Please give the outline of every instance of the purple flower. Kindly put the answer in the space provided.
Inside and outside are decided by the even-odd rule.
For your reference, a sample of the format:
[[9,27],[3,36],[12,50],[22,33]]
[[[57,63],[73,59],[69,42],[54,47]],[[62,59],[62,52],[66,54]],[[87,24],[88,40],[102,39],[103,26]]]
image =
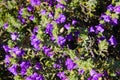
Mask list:
[[32,21],[34,20],[34,15],[33,15],[28,18]]
[[27,71],[27,70],[30,66],[30,62],[26,61],[23,61],[23,63],[22,61],[20,65],[21,69],[21,75],[25,75]]
[[3,29],[7,29],[8,27],[8,23],[6,22],[3,27],[5,28]]
[[17,71],[17,66],[18,65],[14,64],[12,66],[8,68],[9,71],[16,76],[18,74]]
[[29,12],[33,11],[34,9],[32,6],[28,6],[27,9]]
[[68,70],[72,70],[76,68],[78,66],[73,62],[74,61],[69,58],[67,58],[65,62],[65,66],[66,65]]
[[36,73],[34,73],[26,78],[25,80],[44,80],[44,77],[41,75],[35,72]]
[[41,14],[44,15],[46,14],[46,10],[41,10]]
[[72,25],[74,25],[78,22],[76,20],[72,20]]
[[41,2],[39,1],[41,0],[30,0],[31,5],[34,6],[39,6]]
[[72,33],[70,33],[70,34],[66,36],[66,39],[69,41],[74,40]]
[[54,15],[51,11],[48,15],[48,17],[53,19],[54,17]]
[[33,80],[29,75],[25,80]]
[[98,73],[96,71],[92,69],[90,72],[90,76],[93,76]]
[[43,46],[42,49],[46,56],[47,54],[48,57],[52,57],[54,53],[53,51],[52,53],[52,50],[46,46]]
[[96,31],[96,33],[100,32],[104,32],[104,29],[102,25],[100,24],[96,26],[95,25]]
[[53,67],[57,69],[60,69],[61,67],[61,65],[59,64],[55,64],[57,63],[53,64]]
[[120,71],[116,71],[116,75],[119,76],[120,76]]
[[22,20],[20,20],[22,24],[25,24],[26,22],[27,21],[23,18],[20,19]]
[[92,25],[89,29],[90,34],[91,32],[95,32],[95,29]]
[[23,11],[23,8],[20,8],[20,10],[18,12],[19,15],[22,15]]
[[35,67],[36,70],[41,70],[42,69],[42,65],[38,62],[37,62],[34,67]]
[[107,8],[107,10],[112,11],[113,11],[114,7],[111,3]]
[[11,49],[8,45],[3,45],[3,48],[7,54],[8,51],[9,53]]
[[94,70],[92,69],[90,72],[90,78],[89,76],[88,80],[99,80],[99,77],[100,79],[103,75],[99,73],[98,73]]
[[60,72],[56,74],[58,75],[57,76],[62,80],[67,80],[67,77],[64,72]]
[[114,11],[117,15],[118,14],[120,13],[120,6],[116,6],[114,7]]
[[118,19],[117,18],[113,18],[111,22],[112,25],[117,25],[118,23]]
[[47,24],[46,28],[45,33],[50,35],[51,37],[52,35],[53,26],[50,22],[50,24]]
[[11,56],[9,55],[5,55],[5,62],[7,65],[11,62],[10,61]]
[[11,39],[14,41],[18,39],[18,33],[14,32],[12,33],[11,34]]
[[64,23],[66,20],[66,16],[62,14],[60,14],[56,20],[56,23]]
[[38,32],[39,29],[37,25],[33,30],[33,32],[34,34]]
[[112,35],[111,35],[110,39],[108,41],[110,45],[112,45],[116,46],[117,44],[116,38]]
[[64,9],[66,7],[62,4],[59,4],[59,2],[56,6],[56,8],[59,8]]
[[82,75],[84,73],[84,69],[79,69],[78,71],[79,75]]
[[12,47],[12,52],[16,54],[17,56],[21,56],[24,55],[25,51],[24,53],[24,50],[19,49],[18,47],[14,47],[13,49]]
[[102,14],[100,18],[104,20],[104,21],[109,23],[111,21],[111,17],[109,15],[103,14]]
[[41,42],[37,37],[35,34],[32,34],[31,38],[30,36],[31,44],[36,50],[40,50],[40,46],[39,46]]
[[58,45],[63,46],[65,45],[66,39],[64,37],[60,36],[58,36],[58,40],[57,41]]
[[60,3],[61,3],[61,0],[55,0]]
[[64,26],[68,31],[70,28],[70,23],[66,24]]

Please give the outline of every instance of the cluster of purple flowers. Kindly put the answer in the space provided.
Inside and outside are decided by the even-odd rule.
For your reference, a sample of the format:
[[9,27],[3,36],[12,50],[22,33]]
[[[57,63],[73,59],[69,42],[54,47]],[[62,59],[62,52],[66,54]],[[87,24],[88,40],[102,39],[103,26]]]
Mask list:
[[59,14],[58,18],[56,19],[56,23],[60,24],[58,23],[64,23],[66,20],[66,16],[63,14]]
[[12,73],[12,74],[16,76],[17,74],[18,76],[17,68],[18,70],[18,68],[17,64],[13,64],[12,66],[7,69]]
[[[47,14],[47,17],[51,19],[49,20],[54,20],[52,21],[48,21],[48,23],[45,28],[41,27],[44,29],[44,33],[47,34],[54,43],[57,43],[57,46],[54,47],[58,47],[58,44],[60,49],[66,46],[66,48],[70,49],[74,49],[76,48],[79,47],[76,39],[78,39],[80,32],[79,28],[75,25],[79,23],[78,22],[76,19],[73,19],[67,18],[67,15],[63,13],[59,13],[56,19],[54,16],[55,14],[51,9],[49,12],[45,9],[41,9],[40,12],[37,13],[37,15],[41,14],[41,16],[43,16]],[[3,48],[6,53],[5,58],[5,62],[8,67],[9,72],[10,72],[15,76],[20,75],[24,77],[25,79],[26,80],[45,80],[44,76],[40,74],[34,71],[39,71],[43,70],[42,65],[39,61],[35,62],[33,60],[33,63],[28,60],[32,60],[31,59],[27,60],[25,60],[29,58],[28,57],[24,57],[22,56],[27,55],[24,50],[17,46],[11,47],[4,45]],[[100,41],[104,40],[108,41],[109,45],[115,46],[117,45],[117,41],[114,35],[112,33],[108,38],[108,39],[103,35],[106,30],[105,25],[105,24],[109,24],[113,27],[118,24],[118,19],[115,17],[113,17],[109,14],[105,13],[100,16],[100,21],[103,21],[103,23],[99,23],[98,25],[92,26],[89,28],[88,32],[99,36],[97,39],[99,45]],[[33,30],[30,38],[30,42],[33,47],[33,51],[37,51],[37,52],[41,50],[46,56],[51,58],[52,60],[55,53],[52,48],[51,48],[46,45],[44,45],[45,41],[42,42],[42,38],[41,41],[38,37],[39,32],[39,28],[37,25]],[[24,8],[22,7],[19,9],[18,14],[18,18],[21,22],[22,24],[26,24],[27,22],[31,22],[36,18],[34,14],[35,9],[39,7],[42,4],[42,0],[30,0],[30,4],[27,5],[27,11],[32,15],[27,16],[27,19],[23,17],[23,12]],[[77,69],[79,69],[78,72],[79,76],[80,75],[84,74],[85,70],[84,69],[80,69],[79,68],[77,64],[70,58],[67,58],[70,56],[66,56],[68,57],[65,57],[65,64],[63,64],[61,60],[60,59],[57,61],[58,62],[53,64],[53,68],[60,70],[64,67],[62,65],[65,65],[67,71],[71,71]],[[65,5],[63,3],[62,5],[62,0],[44,0],[43,2],[47,2],[49,4],[44,3],[43,5],[49,5],[49,7],[53,6],[53,4],[55,4],[55,8],[65,9]],[[103,74],[99,73],[92,69],[90,72],[90,78],[89,76],[88,80],[98,80],[103,77]],[[110,11],[110,13],[120,14],[120,6],[117,6],[109,5],[107,8],[108,11]],[[53,34],[54,27],[58,27],[60,30],[61,26],[63,30],[64,28],[64,31],[61,31],[60,34],[57,34],[58,36],[56,40]],[[61,80],[69,80],[65,73],[60,71],[56,74],[60,79]],[[12,32],[11,34],[10,32],[11,40],[16,42],[19,38],[19,33],[15,32]],[[10,66],[9,67],[10,61],[10,59],[14,58],[14,57],[18,59],[21,58],[23,58],[17,63],[19,64],[15,63]],[[33,70],[33,74],[28,76],[27,71],[31,66]],[[7,22],[3,25],[4,29],[7,29],[9,25]],[[38,22],[34,24],[40,25],[42,24]],[[34,54],[34,58],[35,57],[40,54]],[[54,26],[54,22],[58,25],[56,26]],[[74,28],[73,32],[69,30],[72,30],[73,29],[71,28]],[[39,46],[42,44],[42,47]],[[29,21],[26,20],[29,19]],[[71,47],[76,47],[74,48]],[[68,0],[64,0],[66,1]],[[101,35],[102,33],[102,37]],[[67,32],[64,32],[65,31]],[[31,50],[32,52],[32,49]]]
[[66,40],[67,39],[61,36],[58,36],[58,40],[57,41],[58,45],[63,46],[65,45]]
[[48,57],[52,57],[54,54],[54,52],[48,47],[47,46],[43,46],[42,49],[46,56],[47,54]]
[[30,36],[31,44],[36,50],[40,50],[40,45],[41,41],[37,38],[37,35],[36,35],[38,31],[38,27],[35,27],[33,31],[31,38]]
[[90,72],[90,78],[89,76],[88,80],[99,80],[103,75],[101,73],[97,73],[96,71],[92,69]]
[[21,72],[20,70],[21,75],[26,75],[27,70],[31,65],[29,61],[24,61],[20,63],[20,64]]
[[53,24],[49,23],[51,24],[47,24],[45,31],[45,33],[49,35],[51,40],[54,41],[55,39],[52,33],[53,29]]
[[[94,27],[95,26],[91,26],[89,29],[89,32],[92,33],[99,34],[99,32],[104,33],[105,30],[104,25],[105,23],[109,23],[113,25],[117,25],[118,23],[118,19],[116,18],[112,18],[111,15],[106,14],[102,14],[100,18],[100,20],[103,20],[105,22],[103,24],[99,24]],[[119,14],[120,11],[119,10],[120,6],[116,6],[114,7],[113,5],[109,5],[107,8],[110,12],[111,13],[116,12],[114,13]],[[110,40],[107,40],[110,45],[116,46],[117,45],[117,41],[115,37],[113,36],[115,35],[111,35],[109,39]],[[104,40],[106,38],[104,37],[103,39],[103,35],[101,38],[98,38],[98,41],[102,40],[100,39]]]
[[68,70],[72,70],[76,68],[77,68],[77,67],[76,63],[72,62],[74,61],[69,58],[67,58],[65,62],[65,66],[66,65]]
[[22,17],[23,9],[22,7],[21,7],[18,12],[18,18],[22,24],[25,24],[26,22],[25,18]]
[[41,0],[30,0],[31,5],[34,6],[39,6],[41,2],[39,1]]
[[62,80],[69,80],[65,74],[64,72],[60,72],[56,74],[58,75],[57,76]]
[[24,80],[45,80],[43,76],[42,75],[37,73],[33,73],[33,74],[29,76]]

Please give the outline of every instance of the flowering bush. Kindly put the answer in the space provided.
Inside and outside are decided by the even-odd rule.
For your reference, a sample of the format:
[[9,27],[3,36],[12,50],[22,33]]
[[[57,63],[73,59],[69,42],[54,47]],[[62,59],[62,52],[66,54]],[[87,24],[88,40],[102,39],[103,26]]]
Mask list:
[[0,71],[1,69],[0,79],[7,80],[7,79],[18,80],[118,80],[120,77],[120,45],[119,47],[120,39],[120,17],[119,19],[120,13],[120,0],[105,1],[107,0],[0,0],[0,55],[1,58],[0,63]]

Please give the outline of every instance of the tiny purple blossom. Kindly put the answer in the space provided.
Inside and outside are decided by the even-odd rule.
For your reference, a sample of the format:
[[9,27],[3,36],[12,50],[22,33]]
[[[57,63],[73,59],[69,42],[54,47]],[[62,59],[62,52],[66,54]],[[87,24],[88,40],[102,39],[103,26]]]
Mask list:
[[93,76],[98,73],[96,71],[92,69],[90,72],[90,76]]
[[27,71],[27,70],[30,66],[30,62],[26,61],[24,61],[20,63],[21,71],[21,75],[25,75]]
[[33,15],[28,18],[32,21],[34,20],[34,15]]
[[53,26],[54,25],[50,23],[48,24],[47,24],[46,28],[45,33],[50,35],[51,37],[52,34]]
[[22,15],[23,11],[23,8],[20,8],[20,10],[18,12],[19,15]]
[[6,22],[3,27],[5,28],[3,29],[7,29],[8,27],[8,23]]
[[110,45],[116,46],[117,44],[116,38],[112,35],[111,35],[110,39],[108,41]]
[[48,15],[48,17],[53,19],[54,17],[54,15],[51,11]]
[[27,9],[29,12],[33,11],[34,9],[32,6],[28,6]]
[[109,15],[103,14],[102,14],[100,18],[104,20],[104,21],[109,23],[111,21],[111,17]]
[[95,32],[95,29],[92,25],[89,29],[90,34],[91,32]]
[[100,32],[104,32],[104,29],[102,25],[100,24],[96,26],[95,25],[96,31],[96,33]]
[[58,36],[58,42],[57,40],[58,45],[64,46],[66,41],[66,39],[64,37],[60,36]]
[[64,26],[68,31],[70,28],[70,23],[66,24]]
[[41,2],[39,1],[41,0],[30,0],[31,5],[34,6],[39,6]]
[[64,9],[66,7],[62,4],[59,4],[59,2],[56,6],[56,8],[59,8]]
[[84,69],[79,69],[78,71],[79,75],[82,75],[84,73]]
[[56,20],[56,23],[64,23],[66,20],[66,16],[62,14],[60,14]]
[[111,3],[107,8],[107,10],[112,11],[113,11],[114,7]]
[[118,23],[118,19],[117,18],[113,18],[111,22],[112,25],[117,25]]
[[18,39],[18,33],[14,32],[12,33],[11,34],[11,39],[14,41]]
[[56,74],[58,75],[57,76],[62,80],[68,80],[67,77],[64,72],[60,72]]
[[114,11],[117,15],[118,14],[120,13],[120,6],[116,6],[114,7]]
[[65,66],[66,65],[68,70],[72,70],[76,68],[78,66],[73,62],[74,61],[69,58],[67,58],[65,62]]
[[3,45],[3,48],[7,54],[8,51],[9,53],[11,49],[8,45]]
[[42,65],[38,62],[37,62],[34,67],[35,67],[36,70],[41,70],[42,69]]
[[10,63],[10,60],[11,56],[9,55],[5,55],[5,63],[8,64]]
[[16,76],[18,74],[17,71],[17,66],[18,65],[14,64],[12,66],[8,68],[9,71]]
[[18,47],[14,47],[13,49],[12,47],[12,52],[16,54],[17,56],[21,56],[24,55],[25,51],[24,53],[24,50],[19,49]]
[[48,57],[52,57],[54,53],[51,49],[46,46],[43,46],[42,49],[46,56],[47,55]]
[[53,67],[57,69],[60,69],[61,68],[60,64],[55,64],[57,63],[53,64]]
[[33,32],[34,34],[38,32],[39,29],[37,25],[33,30]]
[[78,22],[76,20],[72,20],[72,25],[74,25]]
[[46,14],[46,10],[41,10],[41,14],[44,15]]
[[100,79],[103,75],[99,73],[98,73],[94,70],[92,69],[90,72],[90,78],[89,76],[88,80],[99,80],[99,77]]

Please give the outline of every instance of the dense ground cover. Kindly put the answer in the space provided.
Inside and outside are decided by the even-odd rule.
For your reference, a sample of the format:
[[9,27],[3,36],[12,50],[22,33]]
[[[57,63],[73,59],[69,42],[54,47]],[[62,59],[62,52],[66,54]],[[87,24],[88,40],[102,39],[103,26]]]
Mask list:
[[0,80],[119,80],[120,78],[120,0],[0,0]]

